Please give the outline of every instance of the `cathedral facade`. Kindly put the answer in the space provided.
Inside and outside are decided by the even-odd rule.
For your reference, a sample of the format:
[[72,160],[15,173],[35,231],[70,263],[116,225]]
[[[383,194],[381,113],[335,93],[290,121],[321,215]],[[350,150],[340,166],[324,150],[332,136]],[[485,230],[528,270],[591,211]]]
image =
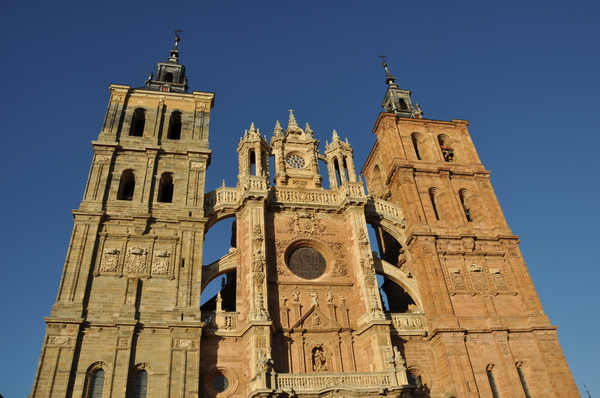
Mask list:
[[[426,119],[409,91],[400,89],[386,68],[388,89],[374,130],[377,140],[362,170],[367,185],[358,177],[351,145],[334,131],[322,150],[308,123],[302,129],[291,110],[285,128],[277,122],[270,140],[251,125],[238,142],[238,180],[235,187],[223,186],[206,193],[205,177],[211,156],[208,127],[214,94],[189,90],[176,39],[167,62],[161,62],[142,88],[113,84],[102,132],[93,144],[94,155],[83,201],[74,214],[74,227],[57,299],[50,316],[31,397],[137,398],[176,397],[244,398],[249,397],[315,398],[320,397],[561,397],[578,395],[553,327],[544,313],[518,248],[518,239],[508,227],[490,183],[489,172],[482,166],[463,120],[439,121]],[[204,237],[211,227],[227,218],[234,218],[230,252],[211,264],[202,264]],[[220,292],[200,306],[203,289],[216,278],[223,278]]]

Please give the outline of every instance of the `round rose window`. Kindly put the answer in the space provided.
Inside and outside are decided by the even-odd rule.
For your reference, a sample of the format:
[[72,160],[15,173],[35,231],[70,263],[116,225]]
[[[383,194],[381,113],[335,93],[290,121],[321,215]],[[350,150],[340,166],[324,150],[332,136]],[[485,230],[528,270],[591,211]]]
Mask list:
[[294,154],[290,154],[292,155],[287,156],[286,161],[289,167],[292,168],[297,169],[301,169],[305,167],[305,160],[301,156]]
[[212,387],[216,392],[220,393],[228,389],[229,387],[229,381],[226,376],[222,374],[217,374],[212,380]]
[[314,279],[320,277],[325,272],[326,266],[326,261],[322,254],[317,250],[311,247],[301,247],[294,250],[289,256],[288,263],[290,270],[296,275],[305,279]]

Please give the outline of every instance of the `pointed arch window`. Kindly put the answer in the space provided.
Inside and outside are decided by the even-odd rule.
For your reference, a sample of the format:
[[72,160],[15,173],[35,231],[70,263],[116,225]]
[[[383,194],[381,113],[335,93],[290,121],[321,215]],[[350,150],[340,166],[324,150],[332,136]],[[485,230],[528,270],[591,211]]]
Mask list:
[[98,369],[93,372],[90,385],[89,398],[102,398],[105,378],[105,371],[102,369]]
[[132,201],[134,196],[135,186],[135,175],[133,170],[127,168],[122,174],[120,180],[119,188],[117,196],[117,199],[120,200]]
[[181,138],[182,124],[181,117],[182,113],[177,111],[172,113],[170,117],[168,134],[167,136],[169,139],[178,140]]
[[158,202],[167,203],[172,203],[173,199],[174,188],[173,173],[166,172],[161,175],[158,197]]
[[146,398],[148,389],[148,372],[145,370],[141,370],[137,372],[135,382],[133,398]]
[[473,215],[470,204],[470,198],[471,196],[470,192],[466,189],[461,189],[459,192],[459,196],[463,209],[466,218],[468,222],[473,222]]
[[145,110],[141,108],[137,108],[134,112],[132,117],[130,130],[129,135],[139,137],[143,136],[146,118],[145,117]]

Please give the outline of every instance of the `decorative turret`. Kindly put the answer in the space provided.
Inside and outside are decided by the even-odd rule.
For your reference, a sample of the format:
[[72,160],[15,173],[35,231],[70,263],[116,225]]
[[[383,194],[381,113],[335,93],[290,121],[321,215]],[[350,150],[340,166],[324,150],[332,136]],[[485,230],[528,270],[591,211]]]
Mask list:
[[179,53],[178,44],[180,40],[178,33],[183,31],[179,30],[175,31],[176,35],[174,47],[170,50],[170,55],[167,62],[161,62],[157,64],[156,76],[151,72],[145,83],[148,88],[156,91],[173,92],[187,92],[188,86],[188,81],[185,72],[185,67],[179,63]]
[[277,121],[271,143],[272,151],[275,158],[275,181],[276,185],[290,185],[298,187],[311,188],[320,188],[322,179],[319,172],[318,161],[318,150],[319,140],[313,138],[313,132],[308,124],[304,130],[299,127],[291,109],[287,128],[284,132]]
[[269,170],[268,157],[270,152],[270,148],[265,138],[261,137],[259,129],[255,127],[254,123],[251,123],[250,129],[245,131],[244,135],[240,140],[237,150],[239,154],[239,163],[238,186],[242,186],[251,189],[259,187],[263,190],[268,186],[269,176]]
[[423,113],[417,103],[414,107],[411,98],[411,92],[407,90],[403,90],[399,88],[398,84],[395,83],[395,77],[391,75],[387,67],[386,56],[380,55],[383,61],[382,64],[386,73],[386,84],[388,84],[388,88],[382,106],[387,113],[394,113],[401,117],[418,118],[422,118]]
[[327,160],[328,173],[330,181],[331,189],[336,189],[338,188],[348,181],[353,182],[357,181],[353,160],[352,149],[347,141],[342,141],[335,129],[332,135],[332,143],[326,143],[326,149],[324,153]]

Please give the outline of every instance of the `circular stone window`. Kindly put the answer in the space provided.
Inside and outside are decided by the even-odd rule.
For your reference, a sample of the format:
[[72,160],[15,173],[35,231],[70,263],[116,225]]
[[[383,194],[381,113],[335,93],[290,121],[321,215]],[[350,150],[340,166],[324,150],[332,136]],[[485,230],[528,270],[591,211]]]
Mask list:
[[317,249],[310,247],[300,247],[291,252],[288,260],[288,264],[291,271],[296,275],[305,279],[315,279],[321,276],[325,272],[326,266],[326,262],[324,257]]
[[228,398],[235,394],[239,385],[239,379],[236,373],[232,368],[220,367],[214,367],[205,374],[203,378],[204,382],[203,383],[204,388],[207,393],[206,397],[223,398]]
[[298,155],[294,154],[291,154],[287,156],[286,161],[287,165],[292,168],[296,169],[300,169],[304,168],[306,164],[304,158]]
[[218,374],[212,379],[211,383],[212,387],[215,391],[219,393],[223,392],[229,388],[229,381],[225,375],[223,374]]

